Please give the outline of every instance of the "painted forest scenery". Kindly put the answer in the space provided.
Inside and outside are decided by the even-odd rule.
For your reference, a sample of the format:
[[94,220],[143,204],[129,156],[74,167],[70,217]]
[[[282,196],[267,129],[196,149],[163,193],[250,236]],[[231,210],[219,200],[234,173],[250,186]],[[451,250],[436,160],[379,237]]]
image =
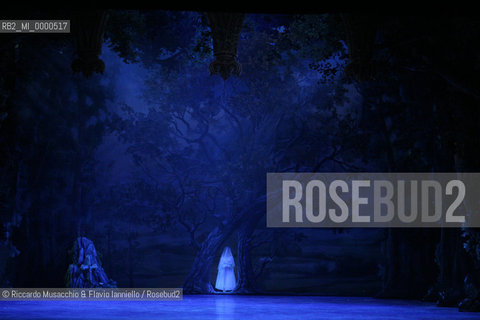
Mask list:
[[[306,319],[478,319],[480,310],[480,230],[471,227],[441,228],[289,228],[267,227],[267,174],[336,173],[480,173],[480,18],[466,13],[444,14],[369,14],[338,11],[269,13],[172,10],[99,10],[62,10],[0,13],[0,286],[6,292],[0,300],[0,319],[249,319],[297,319],[300,311]],[[7,301],[17,288],[105,289],[168,288],[182,293],[181,301],[90,301]]]

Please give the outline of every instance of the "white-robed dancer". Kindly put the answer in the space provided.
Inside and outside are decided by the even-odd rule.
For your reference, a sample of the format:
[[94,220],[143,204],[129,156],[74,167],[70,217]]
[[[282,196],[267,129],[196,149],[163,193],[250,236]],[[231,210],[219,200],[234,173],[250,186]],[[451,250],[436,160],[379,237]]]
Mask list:
[[234,290],[236,285],[236,279],[234,271],[235,264],[233,256],[231,251],[229,247],[225,247],[219,262],[218,269],[217,280],[216,278],[215,288],[224,292]]

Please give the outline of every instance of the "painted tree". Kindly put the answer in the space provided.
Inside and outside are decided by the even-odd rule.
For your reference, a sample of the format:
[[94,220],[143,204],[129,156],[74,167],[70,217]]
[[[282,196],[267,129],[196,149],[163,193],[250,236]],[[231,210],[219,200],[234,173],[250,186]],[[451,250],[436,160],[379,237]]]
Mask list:
[[258,16],[249,20],[241,41],[242,54],[239,58],[245,68],[242,77],[225,82],[208,76],[197,58],[185,54],[182,68],[174,70],[163,62],[149,65],[152,76],[147,82],[146,99],[152,106],[147,113],[137,111],[132,107],[125,106],[124,113],[114,122],[120,135],[126,143],[146,183],[158,186],[158,190],[163,190],[157,214],[163,216],[173,213],[176,222],[188,232],[191,244],[197,253],[190,273],[185,281],[184,288],[186,292],[212,292],[210,277],[213,261],[225,241],[235,233],[238,237],[238,252],[240,280],[238,292],[250,292],[258,289],[250,253],[253,248],[265,240],[255,243],[253,233],[265,214],[265,178],[267,172],[320,170],[324,168],[352,168],[343,157],[349,146],[341,146],[339,134],[352,119],[338,113],[334,105],[341,99],[331,94],[335,83],[320,86],[315,72],[310,71],[307,60],[286,44],[286,33],[280,24],[266,27]]

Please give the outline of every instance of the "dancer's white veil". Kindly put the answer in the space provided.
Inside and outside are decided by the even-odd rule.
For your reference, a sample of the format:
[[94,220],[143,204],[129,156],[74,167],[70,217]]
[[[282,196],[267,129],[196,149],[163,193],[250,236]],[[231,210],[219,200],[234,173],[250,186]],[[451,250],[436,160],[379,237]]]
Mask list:
[[219,268],[230,267],[234,267],[235,265],[234,259],[230,248],[228,246],[224,248],[218,267]]

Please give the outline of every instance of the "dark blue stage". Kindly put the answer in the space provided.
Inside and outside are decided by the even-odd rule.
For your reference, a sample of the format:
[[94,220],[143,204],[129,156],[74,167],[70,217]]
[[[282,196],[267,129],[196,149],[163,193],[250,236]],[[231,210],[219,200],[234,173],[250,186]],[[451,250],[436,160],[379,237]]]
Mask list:
[[62,301],[24,302],[1,302],[0,307],[0,319],[60,319],[64,320],[73,319],[113,319],[117,320],[128,319],[142,320],[165,319],[186,319],[191,320],[202,319],[259,319],[263,320],[272,319],[292,319],[315,320],[326,319],[330,320],[345,319],[374,320],[379,319],[385,320],[408,319],[412,320],[427,319],[445,320],[458,319],[479,319],[478,313],[460,312],[455,308],[440,308],[430,303],[424,303],[416,301],[392,300],[382,300],[369,298],[347,297],[281,296],[197,295],[199,296],[185,296],[183,301],[146,302],[84,302]]

